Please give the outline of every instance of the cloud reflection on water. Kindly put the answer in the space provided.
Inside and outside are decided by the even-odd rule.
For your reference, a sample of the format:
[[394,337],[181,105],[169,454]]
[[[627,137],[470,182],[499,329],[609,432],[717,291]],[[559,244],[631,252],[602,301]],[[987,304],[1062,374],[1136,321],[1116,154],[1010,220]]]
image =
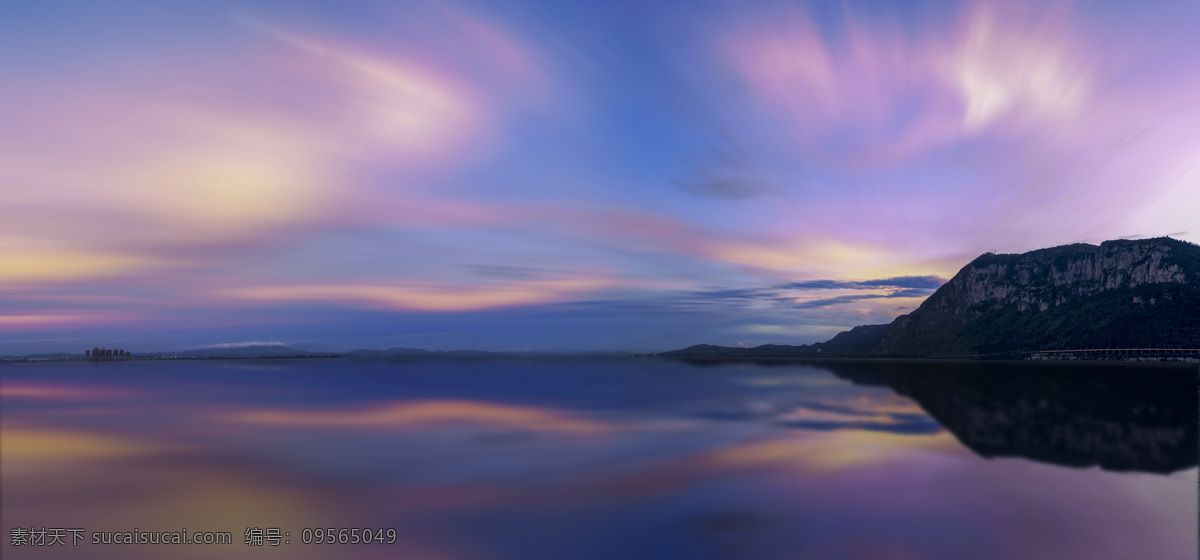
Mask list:
[[477,424],[508,429],[539,431],[546,430],[592,434],[610,431],[610,427],[598,422],[588,421],[560,411],[489,403],[464,401],[420,401],[416,402],[398,402],[389,404],[338,410],[308,410],[304,411],[264,410],[241,413],[231,416],[230,421],[279,426],[369,428],[427,428],[450,424]]
[[[220,550],[221,557],[351,558],[712,557],[728,553],[740,558],[814,557],[947,558],[1120,558],[1135,545],[1141,557],[1184,558],[1197,543],[1181,526],[1194,521],[1195,468],[1165,476],[1070,469],[1016,459],[985,460],[966,449],[945,429],[913,430],[922,409],[888,388],[852,385],[815,366],[765,367],[743,364],[695,368],[686,364],[628,360],[605,362],[488,362],[369,364],[290,362],[279,367],[233,368],[222,362],[88,368],[71,365],[3,365],[4,523],[9,524],[84,527],[88,530],[230,530],[237,544]],[[324,548],[299,545],[294,538],[303,527],[397,527],[398,545]],[[212,551],[141,545],[38,551],[38,558],[77,557],[80,550],[95,558],[212,557]],[[257,550],[241,545],[241,531],[253,525],[291,530],[294,543],[285,550]],[[88,393],[103,378],[105,390]]]

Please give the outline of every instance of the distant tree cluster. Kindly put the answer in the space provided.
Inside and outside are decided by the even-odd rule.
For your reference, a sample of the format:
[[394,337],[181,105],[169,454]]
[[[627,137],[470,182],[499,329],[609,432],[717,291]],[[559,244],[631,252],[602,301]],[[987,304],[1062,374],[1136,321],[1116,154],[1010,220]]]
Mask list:
[[125,349],[110,349],[98,347],[89,350],[85,350],[85,360],[108,360],[131,359],[132,355]]

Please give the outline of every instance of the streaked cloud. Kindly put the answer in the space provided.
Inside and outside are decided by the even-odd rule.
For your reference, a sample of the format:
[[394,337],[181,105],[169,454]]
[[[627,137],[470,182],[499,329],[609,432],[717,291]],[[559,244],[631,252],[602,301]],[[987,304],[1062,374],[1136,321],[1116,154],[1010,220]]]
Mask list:
[[17,249],[4,251],[5,267],[0,272],[0,281],[11,284],[71,280],[84,280],[123,275],[133,271],[149,268],[162,262],[151,258],[132,254],[117,254],[79,250]]
[[1065,10],[1048,7],[1029,19],[1029,7],[1015,12],[1028,17],[1004,17],[1011,13],[983,4],[971,11],[960,46],[952,50],[950,70],[960,89],[965,112],[962,123],[964,131],[976,132],[1005,118],[1005,124],[1033,120],[1056,122],[1079,117],[1084,109],[1092,85],[1083,54],[1072,52]]
[[458,311],[507,307],[548,303],[567,299],[606,286],[608,282],[598,279],[576,279],[557,281],[533,281],[499,285],[470,285],[439,283],[399,282],[375,285],[352,284],[338,285],[277,286],[235,289],[229,291],[228,295],[237,298],[260,301],[323,302],[337,302],[403,310],[426,311]]
[[911,276],[858,281],[824,280],[813,280],[789,283],[778,287],[780,289],[807,290],[820,289],[859,289],[890,288],[928,290],[935,290],[946,282],[946,280],[935,276]]
[[148,318],[145,313],[127,311],[101,312],[89,309],[67,310],[34,310],[23,313],[8,313],[0,314],[0,331],[15,332],[41,331],[94,326],[110,326],[116,324],[132,324]]
[[[946,278],[984,251],[1016,252],[1072,242],[1200,230],[1194,223],[1200,62],[1178,54],[1199,49],[1188,24],[1199,16],[1188,3],[1161,3],[1151,9],[1035,2],[1005,5],[975,0],[951,6],[916,3],[891,12],[853,3],[836,11],[820,4],[695,5],[686,18],[667,8],[596,26],[590,7],[556,12],[515,5],[503,11],[455,2],[363,3],[356,12],[331,16],[284,4],[240,9],[194,4],[198,18],[185,29],[169,8],[141,6],[138,33],[78,13],[55,14],[56,28],[42,30],[46,8],[29,7],[0,22],[0,34],[12,40],[11,78],[0,87],[0,253],[0,329],[92,337],[116,330],[178,347],[206,328],[202,341],[229,340],[220,329],[243,327],[233,340],[284,340],[281,325],[321,325],[368,316],[379,331],[447,312],[462,324],[441,323],[436,332],[468,332],[525,347],[542,338],[589,344],[702,338],[721,343],[811,342],[856,324],[886,322],[937,286],[919,278]],[[516,327],[476,315],[490,310],[522,317]],[[352,348],[356,334],[327,335]],[[667,335],[641,332],[652,322]]]
[[465,140],[482,122],[481,106],[463,86],[429,68],[400,56],[373,55],[353,47],[303,36],[243,15],[234,15],[235,22],[296,49],[322,64],[288,64],[288,70],[310,81],[312,85],[330,89],[336,103],[330,116],[335,119],[328,128],[359,140],[357,149],[365,149],[376,143],[375,148],[420,161],[425,160]]
[[1081,115],[1091,84],[1084,56],[1073,44],[1066,10],[1032,6],[1006,11],[987,4],[968,5],[953,27],[929,29],[916,38],[901,28],[847,13],[841,35],[820,28],[804,8],[775,8],[725,33],[725,54],[729,63],[773,116],[786,119],[786,134],[805,155],[838,165],[875,165],[915,157],[998,124],[1007,127],[1036,122],[1057,123]]
[[713,258],[786,277],[809,276],[878,277],[892,275],[917,276],[935,269],[936,273],[950,275],[961,265],[938,262],[934,259],[915,260],[912,255],[898,252],[889,246],[882,244],[847,241],[821,236],[804,236],[799,238],[760,241],[726,242],[717,241],[708,249]]
[[245,341],[247,342],[222,343],[206,346],[209,348],[243,348],[261,346],[285,346],[285,343],[280,341]]

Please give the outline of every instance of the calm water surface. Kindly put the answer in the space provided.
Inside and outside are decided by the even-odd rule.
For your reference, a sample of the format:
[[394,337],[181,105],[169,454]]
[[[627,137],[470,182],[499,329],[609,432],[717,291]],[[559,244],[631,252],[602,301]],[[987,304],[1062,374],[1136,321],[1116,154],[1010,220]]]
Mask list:
[[[710,558],[919,559],[1189,559],[1197,557],[1197,384],[1195,368],[896,362],[686,362],[655,359],[378,362],[282,360],[0,364],[3,558],[266,558],[559,559]],[[91,544],[93,531],[230,531],[232,545]],[[304,528],[395,528],[392,544],[302,544]],[[85,539],[76,547],[13,548],[9,539],[15,527],[83,528]],[[244,545],[246,528],[280,528],[292,542],[277,547]]]

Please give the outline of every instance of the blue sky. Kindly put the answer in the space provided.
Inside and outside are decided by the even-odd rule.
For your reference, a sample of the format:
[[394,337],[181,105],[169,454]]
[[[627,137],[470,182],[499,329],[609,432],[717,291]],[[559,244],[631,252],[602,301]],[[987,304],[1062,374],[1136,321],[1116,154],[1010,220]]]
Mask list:
[[102,345],[145,351],[261,340],[332,350],[368,347],[661,351],[691,344],[810,343],[859,324],[883,323],[916,307],[939,284],[983,251],[1018,252],[1067,243],[1164,235],[1200,242],[1200,61],[1196,3],[888,2],[803,3],[261,2],[119,2],[6,5],[0,14],[0,190],[0,354],[76,350]]

